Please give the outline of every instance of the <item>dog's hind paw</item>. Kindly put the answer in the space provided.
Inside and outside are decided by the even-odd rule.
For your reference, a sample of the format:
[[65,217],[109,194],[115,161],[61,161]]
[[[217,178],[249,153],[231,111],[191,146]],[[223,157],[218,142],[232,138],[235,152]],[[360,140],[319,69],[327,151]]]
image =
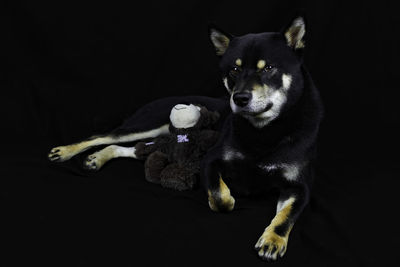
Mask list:
[[287,241],[288,241],[287,237],[284,237],[280,236],[273,231],[270,231],[268,228],[259,239],[254,248],[258,251],[258,255],[264,260],[270,261],[274,261],[278,259],[278,256],[281,257],[285,254],[287,246]]
[[101,164],[101,160],[95,156],[96,152],[95,154],[89,155],[84,162],[84,168],[89,170],[96,171],[100,169],[103,164]]
[[58,162],[62,162],[67,160],[71,158],[71,157],[75,155],[73,152],[73,149],[72,151],[71,146],[60,146],[52,149],[48,155],[49,160],[51,161]]
[[84,168],[90,170],[96,171],[100,169],[106,162],[112,158],[108,150],[110,149],[106,148],[102,150],[94,153],[88,156],[84,162]]

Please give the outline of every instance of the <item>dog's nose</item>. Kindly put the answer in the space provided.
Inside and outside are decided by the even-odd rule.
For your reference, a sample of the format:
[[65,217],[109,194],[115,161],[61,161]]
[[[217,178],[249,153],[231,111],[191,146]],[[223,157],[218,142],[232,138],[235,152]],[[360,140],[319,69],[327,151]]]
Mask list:
[[241,92],[239,93],[235,93],[233,96],[233,100],[235,104],[241,107],[243,107],[247,105],[251,99],[252,96],[251,93],[245,92]]

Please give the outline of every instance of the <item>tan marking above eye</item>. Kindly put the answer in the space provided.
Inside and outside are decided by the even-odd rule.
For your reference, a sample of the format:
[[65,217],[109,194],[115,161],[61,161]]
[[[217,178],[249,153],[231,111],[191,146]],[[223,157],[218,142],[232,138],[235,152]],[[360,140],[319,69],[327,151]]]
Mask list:
[[241,66],[242,65],[242,61],[239,57],[238,59],[236,59],[235,63],[237,66]]
[[264,60],[259,60],[257,63],[257,68],[259,69],[263,69],[266,65],[266,61]]

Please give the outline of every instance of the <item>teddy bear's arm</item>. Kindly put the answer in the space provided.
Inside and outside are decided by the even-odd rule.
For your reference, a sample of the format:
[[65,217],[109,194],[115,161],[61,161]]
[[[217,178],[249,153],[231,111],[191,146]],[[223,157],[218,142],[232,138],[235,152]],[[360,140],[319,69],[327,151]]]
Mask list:
[[154,152],[156,147],[154,144],[155,143],[150,141],[148,142],[138,142],[135,146],[135,154],[137,158],[142,160],[147,158],[150,154]]
[[169,137],[167,136],[161,136],[147,142],[139,142],[135,145],[135,149],[136,149],[135,153],[138,159],[145,159],[152,153],[156,151],[160,151],[164,153],[166,152],[169,141]]

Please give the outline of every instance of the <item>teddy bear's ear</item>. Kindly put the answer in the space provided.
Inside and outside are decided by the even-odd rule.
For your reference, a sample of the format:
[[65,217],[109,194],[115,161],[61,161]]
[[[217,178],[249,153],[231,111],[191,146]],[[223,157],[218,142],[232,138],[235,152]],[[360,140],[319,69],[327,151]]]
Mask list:
[[200,110],[202,123],[201,126],[203,127],[207,127],[217,122],[219,118],[220,117],[218,112],[214,111],[209,111],[206,107],[202,106],[199,107],[201,108]]
[[210,124],[215,124],[218,120],[220,116],[218,112],[216,111],[212,111],[214,112],[210,112]]

